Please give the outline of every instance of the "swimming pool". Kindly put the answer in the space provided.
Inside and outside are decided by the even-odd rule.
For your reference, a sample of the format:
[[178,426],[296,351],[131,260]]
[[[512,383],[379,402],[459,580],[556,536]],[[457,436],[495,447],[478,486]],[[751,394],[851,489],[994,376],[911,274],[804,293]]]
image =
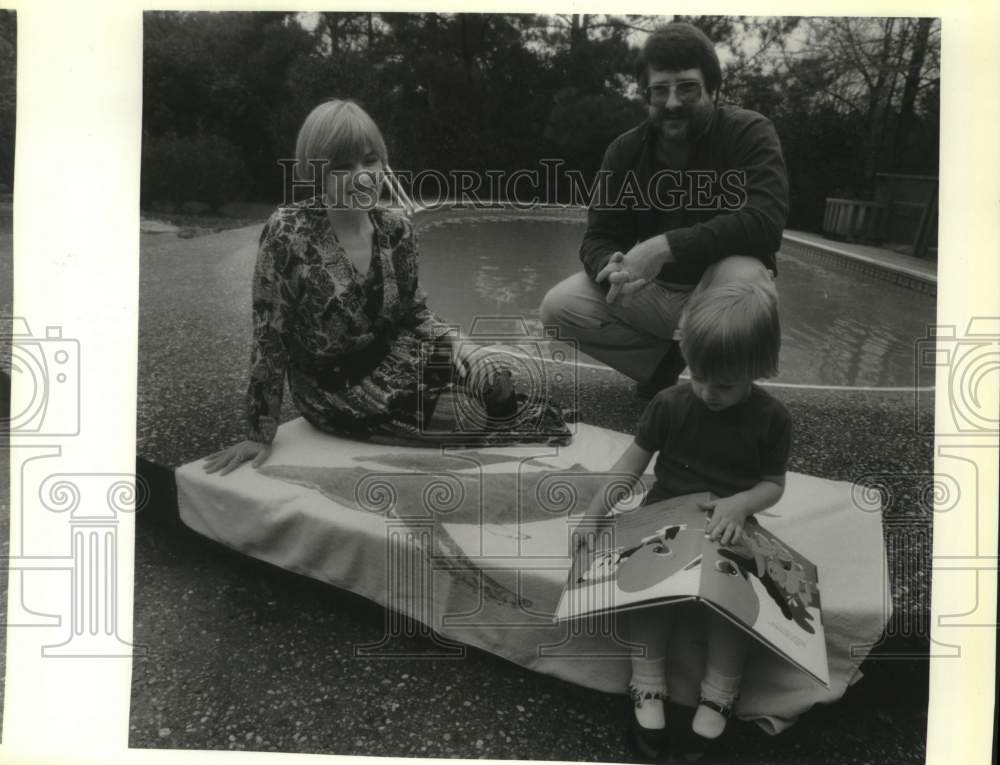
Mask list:
[[[871,276],[778,253],[782,325],[781,369],[776,384],[889,388],[914,386],[915,344],[935,321],[935,298]],[[465,211],[461,214],[428,213],[417,216],[421,280],[432,307],[447,320],[468,330],[478,315],[522,317],[533,333],[542,331],[538,308],[548,288],[582,268],[577,254],[586,223],[578,212],[553,210],[522,213],[507,211]],[[919,385],[932,385],[934,380],[918,380]]]

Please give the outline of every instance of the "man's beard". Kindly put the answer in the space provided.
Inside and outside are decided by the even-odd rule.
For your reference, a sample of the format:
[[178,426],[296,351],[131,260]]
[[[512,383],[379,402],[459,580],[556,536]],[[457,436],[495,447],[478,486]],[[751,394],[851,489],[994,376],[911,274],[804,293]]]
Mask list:
[[686,107],[676,108],[668,110],[665,106],[657,106],[655,109],[654,119],[660,122],[671,120],[684,120],[689,121],[692,115],[690,109]]
[[668,109],[663,106],[657,106],[652,117],[661,134],[666,136],[664,130],[667,123],[674,123],[669,130],[671,140],[684,141],[694,140],[700,132],[708,116],[702,113],[699,109],[686,106],[678,108]]
[[673,123],[670,127],[669,132],[676,135],[677,139],[685,140],[690,137],[692,118],[690,110],[684,108],[667,110],[665,107],[658,107],[655,112],[654,117],[654,121],[660,129],[662,133],[669,123]]

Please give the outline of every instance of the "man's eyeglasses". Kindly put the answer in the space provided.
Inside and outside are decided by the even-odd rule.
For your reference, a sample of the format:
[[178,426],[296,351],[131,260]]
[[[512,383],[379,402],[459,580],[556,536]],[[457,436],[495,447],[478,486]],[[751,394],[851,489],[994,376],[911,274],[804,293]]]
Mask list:
[[702,97],[702,84],[697,81],[688,81],[681,81],[673,84],[667,83],[658,83],[647,87],[644,91],[647,100],[658,103],[664,103],[668,100],[672,87],[678,100],[686,104],[697,102]]

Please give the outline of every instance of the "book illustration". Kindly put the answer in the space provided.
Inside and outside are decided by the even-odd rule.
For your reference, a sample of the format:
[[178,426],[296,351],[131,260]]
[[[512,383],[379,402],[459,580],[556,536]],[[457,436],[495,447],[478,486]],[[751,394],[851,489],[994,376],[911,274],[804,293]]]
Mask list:
[[757,531],[747,535],[735,546],[720,547],[718,551],[719,559],[715,564],[716,570],[731,576],[740,575],[746,581],[750,575],[756,578],[787,620],[794,621],[805,631],[813,633],[815,628],[809,623],[815,620],[809,609],[819,610],[818,585],[802,563],[795,559],[784,546]]
[[817,570],[809,561],[764,528],[754,517],[747,520],[739,542],[723,545],[711,540],[706,533],[707,513],[699,505],[713,496],[704,492],[657,502],[616,516],[614,522],[593,549],[585,548],[576,556],[556,614],[556,620],[575,619],[608,612],[699,600],[728,618],[772,650],[824,683],[829,682]]
[[707,553],[710,562],[708,575],[713,574],[728,578],[723,588],[726,593],[726,607],[730,614],[740,622],[750,625],[755,624],[760,616],[761,602],[758,592],[748,574],[748,569],[743,565],[746,559],[739,556],[729,557],[729,550],[721,546],[714,557],[711,552]]
[[[571,574],[570,589],[598,584],[611,580],[622,592],[637,593],[653,587],[689,567],[701,557],[706,515],[699,508],[693,513],[672,514],[668,520],[642,507],[614,516],[614,524],[601,533],[598,543],[591,549],[576,557]],[[707,499],[712,495],[706,494],[694,495],[699,499]],[[668,499],[674,508],[679,504]]]
[[[646,589],[672,576],[678,571],[695,563],[700,557],[700,538],[704,532],[703,528],[692,529],[688,523],[666,525],[629,546],[620,544],[610,549],[599,549],[594,555],[589,567],[578,575],[578,583],[586,582],[599,583],[615,577],[619,587],[625,592],[635,592]],[[649,565],[650,559],[655,559],[655,565]]]

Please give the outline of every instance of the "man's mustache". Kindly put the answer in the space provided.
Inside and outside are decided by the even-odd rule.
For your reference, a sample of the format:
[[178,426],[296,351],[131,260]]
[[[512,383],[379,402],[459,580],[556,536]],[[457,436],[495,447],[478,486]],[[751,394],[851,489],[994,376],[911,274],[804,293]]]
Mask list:
[[656,115],[659,120],[679,120],[689,118],[689,111],[685,109],[672,109],[668,110],[664,108],[658,108]]

